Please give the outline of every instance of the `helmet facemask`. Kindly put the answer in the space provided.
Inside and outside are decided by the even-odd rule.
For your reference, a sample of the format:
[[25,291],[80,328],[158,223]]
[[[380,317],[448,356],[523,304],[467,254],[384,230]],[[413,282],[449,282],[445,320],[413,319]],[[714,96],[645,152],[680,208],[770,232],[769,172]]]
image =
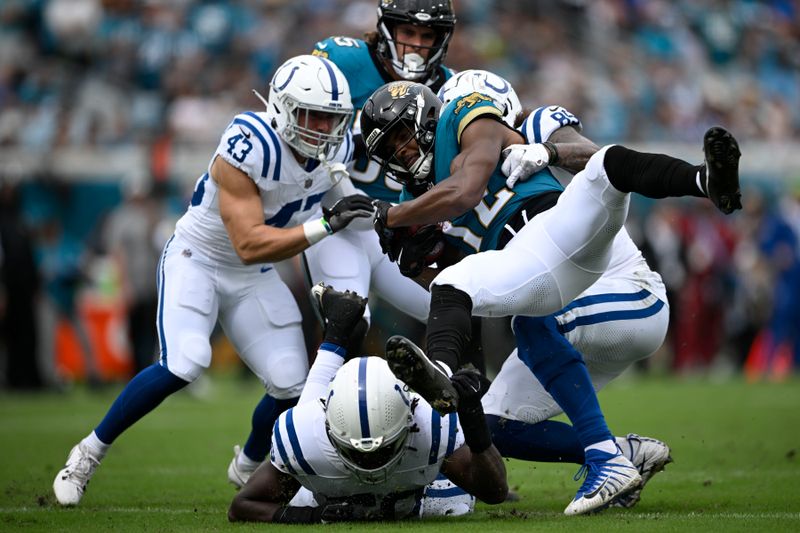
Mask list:
[[[379,163],[387,175],[404,185],[418,186],[423,182],[430,182],[432,177],[435,137],[436,117],[421,116],[425,108],[423,95],[418,94],[414,104],[408,104],[397,117],[377,133],[374,130],[366,140],[371,159]],[[401,152],[412,140],[416,141],[418,149],[418,157],[413,161],[405,161],[401,156]]]
[[[378,8],[378,23],[377,27],[379,39],[377,52],[390,62],[393,69],[402,79],[415,81],[435,77],[435,72],[444,59],[455,25],[455,19],[450,2],[429,2],[427,6],[422,3],[410,3],[396,0],[382,3]],[[436,32],[436,39],[431,46],[421,46],[404,43],[396,38],[396,27],[401,24],[409,24],[430,29]],[[411,47],[428,51],[426,60],[417,52],[405,53]]]
[[[345,136],[352,114],[350,110],[336,110],[329,107],[316,105],[297,101],[290,95],[284,95],[283,107],[289,115],[286,127],[282,133],[283,140],[304,157],[318,160],[332,157],[344,140]],[[312,114],[324,114],[330,118],[332,125],[329,132],[322,132],[310,126]]]

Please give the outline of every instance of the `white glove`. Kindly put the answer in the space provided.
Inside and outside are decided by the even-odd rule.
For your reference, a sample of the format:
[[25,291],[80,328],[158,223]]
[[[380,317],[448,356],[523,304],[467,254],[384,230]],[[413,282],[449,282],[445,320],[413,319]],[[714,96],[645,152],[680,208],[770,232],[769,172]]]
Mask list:
[[501,168],[503,174],[507,176],[506,185],[509,189],[513,188],[517,181],[525,181],[532,175],[548,166],[550,157],[548,151],[543,144],[515,144],[509,146],[503,150],[502,155],[504,159]]

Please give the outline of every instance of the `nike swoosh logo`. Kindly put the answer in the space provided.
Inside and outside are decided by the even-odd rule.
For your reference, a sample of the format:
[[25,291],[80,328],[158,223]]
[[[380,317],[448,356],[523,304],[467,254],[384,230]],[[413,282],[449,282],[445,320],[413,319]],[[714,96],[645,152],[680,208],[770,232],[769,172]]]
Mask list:
[[264,265],[264,266],[261,267],[260,272],[263,273],[264,273],[272,269],[272,268],[273,267]]
[[244,136],[245,138],[249,139],[251,135],[251,133],[249,132],[247,132],[240,127],[240,131]]
[[599,487],[598,487],[593,491],[584,495],[584,498],[589,499],[593,498],[599,494],[599,493],[606,484],[608,482],[609,478],[605,478],[602,482]]
[[317,48],[324,50],[329,45],[326,43],[317,43]]
[[559,108],[558,106],[555,106],[548,108],[548,112],[549,111],[553,112],[558,110]]

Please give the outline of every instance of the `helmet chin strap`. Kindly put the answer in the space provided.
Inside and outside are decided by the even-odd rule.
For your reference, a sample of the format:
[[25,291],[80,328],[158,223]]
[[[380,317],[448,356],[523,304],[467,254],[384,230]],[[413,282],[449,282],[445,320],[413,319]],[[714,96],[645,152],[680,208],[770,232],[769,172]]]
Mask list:
[[407,80],[413,80],[421,78],[425,75],[425,68],[426,60],[420,55],[416,53],[406,53],[403,58],[402,67],[398,69],[397,62],[394,62],[395,70],[401,77]]

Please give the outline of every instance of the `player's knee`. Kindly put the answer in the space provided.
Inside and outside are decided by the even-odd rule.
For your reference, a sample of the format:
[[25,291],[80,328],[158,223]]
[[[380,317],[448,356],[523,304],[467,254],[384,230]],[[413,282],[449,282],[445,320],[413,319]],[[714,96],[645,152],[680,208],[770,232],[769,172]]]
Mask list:
[[267,378],[265,383],[265,387],[268,394],[279,400],[285,400],[295,398],[299,396],[303,389],[308,371],[307,366],[299,360],[296,354],[276,358],[275,364],[272,366],[273,370]]
[[192,382],[197,379],[210,364],[212,351],[208,338],[198,334],[186,335],[181,341],[177,356],[167,360],[167,365],[170,371],[179,377],[187,381]]

